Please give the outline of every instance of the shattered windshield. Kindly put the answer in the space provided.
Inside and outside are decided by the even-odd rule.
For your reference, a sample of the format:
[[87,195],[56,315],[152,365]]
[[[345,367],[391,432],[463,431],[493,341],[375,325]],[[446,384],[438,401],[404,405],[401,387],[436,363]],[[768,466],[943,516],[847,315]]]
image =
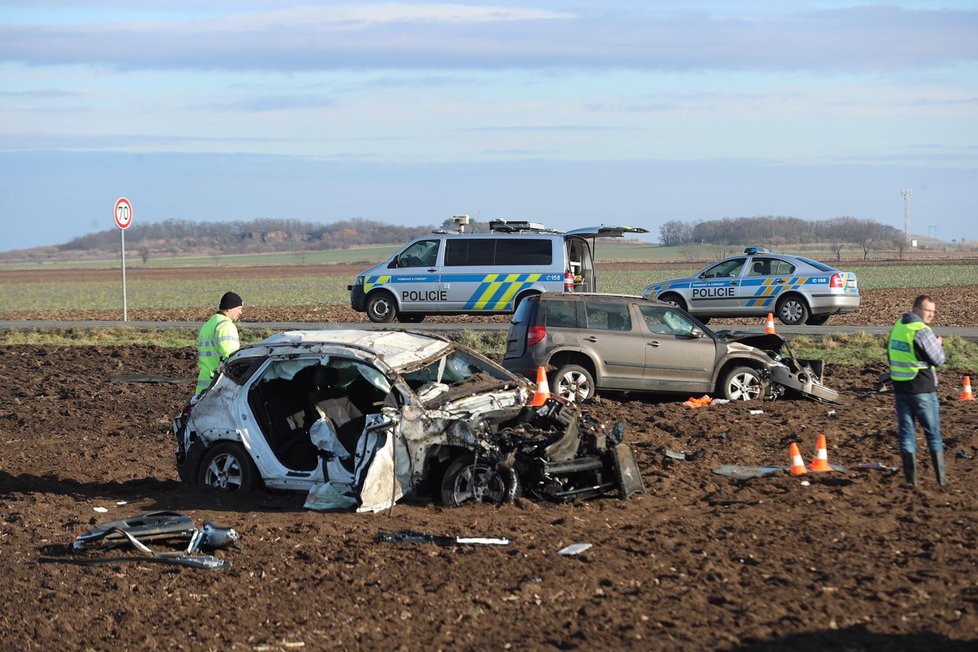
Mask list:
[[512,376],[505,370],[487,361],[474,356],[463,350],[452,350],[446,355],[432,361],[421,368],[401,374],[406,383],[416,392],[424,403],[457,388],[465,389],[483,383],[499,386],[513,382]]

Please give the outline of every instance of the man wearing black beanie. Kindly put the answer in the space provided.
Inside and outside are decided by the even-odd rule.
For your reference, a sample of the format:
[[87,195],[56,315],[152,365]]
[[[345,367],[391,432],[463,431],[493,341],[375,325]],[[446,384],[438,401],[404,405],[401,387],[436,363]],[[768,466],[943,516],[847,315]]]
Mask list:
[[219,365],[240,347],[238,332],[234,322],[239,319],[243,310],[243,301],[239,295],[229,291],[222,296],[219,305],[219,310],[200,329],[197,340],[198,347],[199,367],[198,380],[195,393],[199,394],[208,387]]

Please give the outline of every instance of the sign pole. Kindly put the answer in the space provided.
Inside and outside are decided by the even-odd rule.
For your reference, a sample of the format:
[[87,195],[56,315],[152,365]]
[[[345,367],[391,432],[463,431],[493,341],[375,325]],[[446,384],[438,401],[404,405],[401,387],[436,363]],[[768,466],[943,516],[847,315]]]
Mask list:
[[127,314],[127,302],[126,279],[125,256],[125,237],[124,239],[125,230],[120,229],[121,241],[121,260],[122,282],[123,310],[123,320],[124,322],[128,321]]
[[120,229],[121,239],[121,261],[122,283],[123,307],[123,322],[128,321],[127,306],[126,278],[125,263],[125,230],[132,224],[133,212],[131,203],[126,197],[120,197],[115,203],[113,211],[113,215],[116,226]]

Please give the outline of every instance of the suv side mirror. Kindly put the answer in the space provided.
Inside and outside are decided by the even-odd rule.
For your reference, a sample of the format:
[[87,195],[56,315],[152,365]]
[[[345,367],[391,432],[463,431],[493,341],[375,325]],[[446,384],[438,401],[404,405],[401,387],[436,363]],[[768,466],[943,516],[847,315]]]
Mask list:
[[705,333],[701,329],[697,327],[693,327],[690,332],[690,336],[694,338],[701,338],[705,337]]

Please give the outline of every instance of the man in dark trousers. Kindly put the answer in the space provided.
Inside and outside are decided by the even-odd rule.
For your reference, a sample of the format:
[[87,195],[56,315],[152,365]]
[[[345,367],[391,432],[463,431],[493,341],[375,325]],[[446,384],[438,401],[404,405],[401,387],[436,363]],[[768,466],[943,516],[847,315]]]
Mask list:
[[198,335],[199,374],[195,394],[199,394],[208,387],[219,365],[240,347],[238,331],[234,324],[240,317],[243,310],[243,302],[240,296],[233,292],[226,292],[220,300],[219,309],[201,328]]
[[895,396],[900,454],[907,483],[912,486],[917,485],[917,473],[915,449],[915,418],[923,428],[939,485],[946,486],[945,462],[942,438],[940,432],[940,419],[936,368],[945,362],[945,353],[942,346],[942,338],[935,335],[930,326],[936,313],[936,304],[930,296],[920,294],[914,301],[912,311],[903,315],[893,326],[888,343],[888,358]]

